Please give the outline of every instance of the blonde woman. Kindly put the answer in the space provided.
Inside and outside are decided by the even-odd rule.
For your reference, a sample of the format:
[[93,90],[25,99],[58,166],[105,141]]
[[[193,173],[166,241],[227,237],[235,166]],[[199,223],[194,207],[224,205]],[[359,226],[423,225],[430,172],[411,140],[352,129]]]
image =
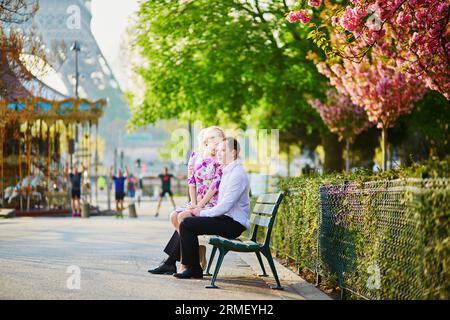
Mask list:
[[[188,164],[188,177],[189,193],[191,201],[184,206],[178,208],[170,215],[172,224],[176,230],[164,250],[169,256],[160,266],[147,271],[154,274],[171,274],[176,273],[176,261],[180,261],[180,257],[179,224],[187,217],[193,216],[190,210],[197,208],[212,208],[217,204],[218,198],[218,189],[222,173],[222,169],[216,158],[215,151],[217,145],[225,139],[225,133],[220,127],[214,126],[203,129],[198,136],[199,148],[191,154]],[[205,248],[203,245],[200,249],[200,256],[202,267],[204,267],[206,262],[205,253]]]
[[188,163],[188,177],[187,181],[189,186],[189,193],[191,201],[183,207],[177,208],[171,215],[171,221],[176,230],[179,231],[179,225],[186,217],[190,216],[190,209],[201,208],[212,208],[217,204],[218,198],[218,189],[222,174],[222,169],[216,158],[215,152],[217,144],[221,142],[225,139],[225,134],[221,128],[214,126],[202,130],[199,135],[199,150],[192,153]]

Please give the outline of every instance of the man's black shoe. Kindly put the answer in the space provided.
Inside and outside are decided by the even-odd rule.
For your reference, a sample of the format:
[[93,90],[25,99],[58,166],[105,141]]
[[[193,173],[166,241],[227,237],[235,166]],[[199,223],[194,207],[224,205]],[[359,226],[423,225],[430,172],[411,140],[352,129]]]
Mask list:
[[184,271],[180,273],[174,273],[173,276],[180,279],[187,279],[191,278],[202,279],[203,277],[203,272],[202,268],[198,266],[199,267],[189,267]]
[[149,273],[156,274],[169,274],[171,275],[177,272],[176,266],[174,265],[166,264],[164,263],[157,267],[158,268],[148,270]]

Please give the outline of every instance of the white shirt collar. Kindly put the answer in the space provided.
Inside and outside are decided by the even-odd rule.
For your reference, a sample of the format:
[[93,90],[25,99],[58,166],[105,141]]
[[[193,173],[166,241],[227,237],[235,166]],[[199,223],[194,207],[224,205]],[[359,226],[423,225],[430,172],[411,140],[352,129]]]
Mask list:
[[223,172],[224,174],[227,173],[231,172],[233,169],[235,167],[241,163],[236,159],[237,160],[234,160],[228,164],[228,165],[224,167]]

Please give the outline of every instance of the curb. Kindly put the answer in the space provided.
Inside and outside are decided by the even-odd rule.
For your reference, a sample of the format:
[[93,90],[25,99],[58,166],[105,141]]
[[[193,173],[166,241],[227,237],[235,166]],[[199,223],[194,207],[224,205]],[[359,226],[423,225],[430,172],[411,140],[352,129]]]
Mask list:
[[[282,265],[274,258],[274,263],[281,283],[285,290],[279,291],[280,295],[283,296],[283,292],[292,291],[301,296],[305,300],[333,300],[332,298],[299,276],[291,270]],[[242,253],[236,252],[240,258],[254,270],[256,274],[261,274],[261,268],[255,254],[247,253]],[[274,280],[267,261],[263,258],[265,270],[269,275],[269,277],[261,277],[266,283],[271,285],[275,284],[275,280]]]

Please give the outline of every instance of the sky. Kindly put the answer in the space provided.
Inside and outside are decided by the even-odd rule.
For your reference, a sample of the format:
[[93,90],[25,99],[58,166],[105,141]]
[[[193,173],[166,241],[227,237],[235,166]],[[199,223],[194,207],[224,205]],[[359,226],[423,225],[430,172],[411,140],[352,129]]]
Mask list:
[[[138,9],[140,0],[92,0],[90,6],[92,15],[91,26],[91,31],[96,40],[98,45],[114,74],[122,89],[126,89],[128,80],[123,65],[120,61],[120,45],[127,27],[130,25],[130,20]],[[67,88],[61,81],[60,77],[55,71],[51,71],[42,76],[37,77],[63,94],[68,94]]]
[[92,20],[91,23],[91,30],[105,58],[109,64],[122,88],[124,88],[126,80],[124,71],[120,61],[120,43],[123,35],[126,29],[129,24],[129,20],[138,9],[139,0],[92,0],[91,5]]

